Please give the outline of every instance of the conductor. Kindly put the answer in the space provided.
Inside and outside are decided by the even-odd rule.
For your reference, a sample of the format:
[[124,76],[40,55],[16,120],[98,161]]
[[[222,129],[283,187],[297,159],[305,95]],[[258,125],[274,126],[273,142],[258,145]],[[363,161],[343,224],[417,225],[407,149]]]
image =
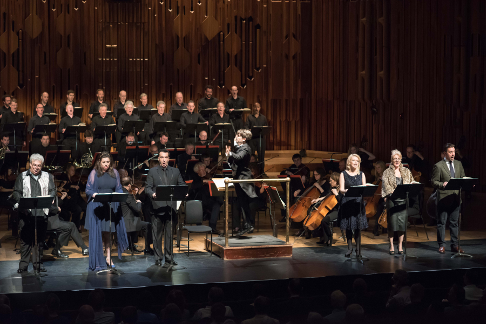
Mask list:
[[[155,260],[155,265],[161,266],[165,255],[165,262],[163,266],[165,268],[178,264],[172,259],[172,243],[173,245],[171,222],[171,216],[176,214],[176,202],[174,201],[171,206],[170,201],[160,201],[156,195],[156,187],[162,185],[186,185],[178,169],[169,166],[169,152],[165,149],[160,149],[158,157],[160,166],[151,168],[148,173],[145,185],[145,190],[151,201],[151,215],[152,223],[153,245]],[[162,235],[164,235],[164,251],[162,251]]]

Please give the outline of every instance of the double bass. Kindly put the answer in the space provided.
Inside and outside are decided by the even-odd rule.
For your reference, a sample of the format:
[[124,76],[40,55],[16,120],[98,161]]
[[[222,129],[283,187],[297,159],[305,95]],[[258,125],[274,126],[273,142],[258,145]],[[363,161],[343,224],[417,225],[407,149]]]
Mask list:
[[304,226],[310,230],[315,230],[320,226],[322,221],[327,214],[338,204],[338,201],[332,190],[320,203],[311,213],[304,223]]

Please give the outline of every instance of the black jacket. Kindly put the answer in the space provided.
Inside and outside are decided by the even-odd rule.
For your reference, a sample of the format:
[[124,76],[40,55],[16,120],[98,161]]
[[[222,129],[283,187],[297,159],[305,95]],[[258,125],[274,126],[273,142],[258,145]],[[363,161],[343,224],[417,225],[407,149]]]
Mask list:
[[[161,166],[150,168],[145,184],[145,188],[146,194],[148,194],[152,203],[152,206],[154,210],[168,206],[170,206],[170,200],[159,201],[152,198],[154,193],[156,193],[156,187],[160,185],[186,185],[178,169],[168,166],[165,171],[163,171]],[[176,201],[173,201],[172,207],[175,211],[176,207]],[[167,172],[166,177],[162,172]]]
[[[235,151],[228,158],[228,162],[231,166],[233,171],[233,179],[252,179],[251,171],[249,167],[251,155],[251,150],[249,145],[246,143],[240,146],[235,146]],[[254,198],[257,197],[254,187],[253,183],[240,183],[241,187],[250,198]]]
[[141,230],[141,226],[139,214],[142,206],[141,202],[136,202],[135,197],[124,188],[123,187],[123,193],[128,193],[128,197],[126,201],[121,203],[122,214],[124,218],[126,230],[128,232],[133,232]]

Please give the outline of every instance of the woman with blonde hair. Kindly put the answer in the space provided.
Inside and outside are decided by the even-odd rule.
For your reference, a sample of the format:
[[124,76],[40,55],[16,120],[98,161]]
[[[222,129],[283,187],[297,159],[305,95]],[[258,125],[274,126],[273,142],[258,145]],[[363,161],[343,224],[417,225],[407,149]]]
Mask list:
[[385,201],[387,211],[388,231],[388,235],[390,242],[389,254],[391,255],[395,254],[393,243],[394,232],[398,232],[399,243],[398,248],[398,254],[403,254],[403,249],[402,245],[407,224],[408,213],[406,207],[406,199],[398,199],[392,200],[390,197],[399,184],[409,184],[415,182],[409,169],[405,168],[402,164],[402,153],[396,149],[391,152],[391,162],[389,167],[383,172],[382,181],[382,196]]
[[[358,258],[361,257],[360,245],[361,237],[361,230],[368,228],[364,203],[362,198],[347,197],[343,197],[341,201],[341,206],[339,210],[339,214],[341,221],[341,230],[346,232],[346,236],[348,245],[348,250],[344,257],[350,258],[353,249],[352,244],[353,232],[356,245],[356,254]],[[339,182],[340,186],[340,192],[345,194],[350,187],[354,186],[365,185],[366,183],[366,178],[364,174],[360,169],[361,158],[356,154],[349,154],[346,165],[346,170],[341,173]]]

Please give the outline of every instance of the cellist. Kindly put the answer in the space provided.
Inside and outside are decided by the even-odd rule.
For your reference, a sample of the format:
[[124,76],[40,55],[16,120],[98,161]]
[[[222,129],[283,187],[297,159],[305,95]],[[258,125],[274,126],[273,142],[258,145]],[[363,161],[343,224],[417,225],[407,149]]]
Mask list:
[[[374,221],[375,219],[375,223],[373,232],[374,236],[379,236],[380,234],[378,230],[378,226],[379,226],[378,222],[379,218],[383,211],[385,207],[385,203],[383,197],[380,196],[379,200],[377,205],[375,214],[373,216]],[[384,162],[380,160],[374,163],[374,170],[375,172],[373,184],[375,185],[379,185],[382,181],[382,176],[386,166]],[[386,229],[382,229],[383,233],[386,233]]]

